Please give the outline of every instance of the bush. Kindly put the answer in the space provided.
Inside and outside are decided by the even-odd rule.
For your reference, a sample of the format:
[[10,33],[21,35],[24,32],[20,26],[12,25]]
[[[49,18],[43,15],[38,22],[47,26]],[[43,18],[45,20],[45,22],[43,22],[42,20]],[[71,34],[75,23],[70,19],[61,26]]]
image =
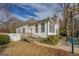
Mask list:
[[58,33],[62,36],[67,36],[67,34],[66,30],[62,30]]
[[0,35],[0,45],[6,44],[10,42],[10,37],[7,35]]
[[41,38],[40,42],[43,43],[48,43],[48,39],[46,38]]
[[60,39],[59,40],[59,35],[52,35],[48,36],[48,42],[54,45],[58,43]]

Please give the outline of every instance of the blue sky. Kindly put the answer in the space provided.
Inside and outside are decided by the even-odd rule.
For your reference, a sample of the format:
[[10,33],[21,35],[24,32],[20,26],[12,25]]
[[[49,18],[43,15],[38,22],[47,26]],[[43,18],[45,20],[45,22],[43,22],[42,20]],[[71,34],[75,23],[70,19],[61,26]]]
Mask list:
[[52,17],[56,12],[56,10],[60,8],[57,4],[53,3],[55,4],[50,4],[52,3],[48,4],[44,3],[45,4],[41,3],[42,4],[38,3],[35,4],[31,3],[32,4],[28,3],[22,3],[24,4],[20,3],[22,4],[18,3],[20,4],[12,4],[9,8],[10,12],[15,16],[23,20],[26,20],[30,18],[40,19],[44,19],[48,17]]

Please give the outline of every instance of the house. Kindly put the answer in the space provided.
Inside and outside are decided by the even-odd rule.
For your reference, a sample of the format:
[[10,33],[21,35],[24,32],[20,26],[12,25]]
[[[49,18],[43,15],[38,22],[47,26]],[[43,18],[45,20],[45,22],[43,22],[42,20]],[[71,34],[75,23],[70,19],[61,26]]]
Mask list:
[[49,18],[35,22],[35,23],[28,24],[24,26],[19,27],[16,29],[16,33],[30,33],[34,34],[43,38],[46,38],[50,35],[58,35],[59,33],[59,22],[58,17],[52,17],[54,18]]

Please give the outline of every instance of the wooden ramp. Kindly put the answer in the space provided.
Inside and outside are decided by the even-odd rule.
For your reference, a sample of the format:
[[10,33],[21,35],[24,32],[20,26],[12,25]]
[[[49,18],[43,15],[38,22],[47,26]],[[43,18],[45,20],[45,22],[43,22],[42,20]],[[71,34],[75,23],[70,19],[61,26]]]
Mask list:
[[21,34],[21,39],[24,40],[25,40],[32,43],[35,41],[37,41],[41,38],[40,37],[34,34],[28,33],[25,33]]

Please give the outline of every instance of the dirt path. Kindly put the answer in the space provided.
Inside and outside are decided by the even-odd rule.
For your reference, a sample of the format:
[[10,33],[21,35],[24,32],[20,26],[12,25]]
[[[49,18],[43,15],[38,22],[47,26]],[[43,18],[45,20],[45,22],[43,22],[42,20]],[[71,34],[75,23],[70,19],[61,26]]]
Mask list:
[[3,54],[4,54],[12,56],[55,56],[58,55],[56,56],[62,55],[60,56],[65,55],[70,55],[70,53],[69,52],[58,49],[54,49],[50,47],[45,47],[41,45],[30,43],[24,41],[20,41],[15,43],[10,43],[7,45],[7,49],[6,47],[2,53]]
[[[37,42],[35,42],[35,44],[40,45],[45,47],[56,48],[54,49],[59,49],[70,52],[72,51],[72,47],[71,46],[63,45],[65,44],[61,45],[62,44],[54,45],[50,45]],[[79,54],[79,48],[78,48],[74,46],[74,53]]]

